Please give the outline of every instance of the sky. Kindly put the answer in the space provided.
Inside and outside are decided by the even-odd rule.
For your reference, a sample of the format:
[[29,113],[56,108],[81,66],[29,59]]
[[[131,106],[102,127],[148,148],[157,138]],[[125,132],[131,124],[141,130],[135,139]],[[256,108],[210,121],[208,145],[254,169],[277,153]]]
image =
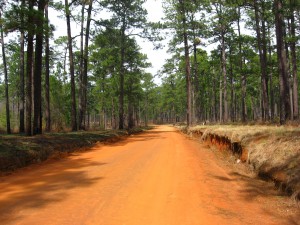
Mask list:
[[[169,56],[167,53],[167,41],[162,42],[164,43],[162,44],[166,46],[162,49],[155,50],[152,48],[154,48],[153,44],[147,41],[141,42],[143,41],[138,41],[138,42],[142,48],[143,53],[147,54],[149,61],[152,65],[152,68],[150,68],[146,71],[151,73],[154,75],[157,75],[159,70],[161,69],[165,62],[165,61]],[[161,0],[149,0],[145,3],[144,7],[147,9],[148,13],[148,17],[149,21],[153,22],[157,22],[161,21],[161,20],[164,15]],[[156,76],[155,79],[155,83],[160,83],[160,79]]]

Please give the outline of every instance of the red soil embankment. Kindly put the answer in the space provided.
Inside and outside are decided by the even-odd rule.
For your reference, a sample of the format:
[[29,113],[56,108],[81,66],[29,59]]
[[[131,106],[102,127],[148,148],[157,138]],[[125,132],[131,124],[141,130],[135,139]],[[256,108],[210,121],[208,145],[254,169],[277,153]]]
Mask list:
[[272,127],[265,126],[203,126],[199,127],[194,127],[184,131],[192,136],[218,148],[220,151],[229,150],[234,154],[238,162],[243,162],[248,164],[257,174],[260,178],[272,180],[279,189],[287,193],[297,200],[300,200],[300,132],[299,128]]

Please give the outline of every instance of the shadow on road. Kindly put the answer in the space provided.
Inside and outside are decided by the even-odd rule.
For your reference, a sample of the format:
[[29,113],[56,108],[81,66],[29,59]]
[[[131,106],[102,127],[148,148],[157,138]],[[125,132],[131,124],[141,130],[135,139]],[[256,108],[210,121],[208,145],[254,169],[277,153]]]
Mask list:
[[288,224],[295,225],[299,225],[300,218],[299,209],[291,199],[287,198],[286,194],[277,190],[272,183],[264,181],[250,175],[245,174],[242,172],[232,171],[226,176],[222,176],[211,174],[211,178],[217,182],[221,182],[220,186],[226,187],[230,187],[234,183],[239,184],[239,196],[236,196],[237,202],[240,197],[247,203],[255,202],[255,203],[259,202],[265,214],[271,215],[274,217],[278,218],[278,222],[284,218],[285,218],[284,222],[288,221],[287,225]]
[[[100,177],[89,177],[84,170],[84,168],[88,167],[105,165],[102,163],[96,163],[87,159],[76,159],[64,158],[58,163],[54,161],[45,163],[38,165],[34,165],[29,168],[22,170],[17,173],[10,176],[0,178],[0,224],[8,224],[13,222],[13,221],[22,219],[22,215],[26,215],[26,212],[31,212],[37,209],[40,209],[51,203],[61,201],[68,197],[68,192],[71,189],[88,187],[104,178]],[[26,171],[26,177],[21,175]],[[46,167],[45,164],[49,164]]]
[[[63,201],[63,200],[67,199],[71,189],[90,187],[104,177],[91,177],[88,173],[87,167],[98,167],[103,165],[106,163],[97,163],[91,159],[71,157],[66,156],[58,160],[54,159],[40,164],[36,164],[18,171],[18,172],[9,176],[0,177],[0,224],[9,224],[21,219],[27,215],[52,203]],[[163,131],[154,129],[143,133],[135,134],[110,142],[105,142],[105,145],[114,146],[124,146],[130,143],[147,141],[151,139],[162,139],[166,138],[163,134],[170,132],[177,132],[175,131]],[[96,146],[89,149],[85,149],[84,152],[77,153],[75,152],[69,155],[72,156],[81,155],[93,151],[99,150],[99,146]],[[79,190],[83,191],[84,189]]]
[[154,139],[166,139],[166,135],[163,134],[171,133],[175,133],[177,132],[176,130],[172,131],[166,130],[167,131],[162,131],[154,129],[152,130],[148,130],[148,131],[136,134],[129,135],[128,137],[121,137],[123,138],[116,140],[118,141],[111,141],[105,142],[105,145],[114,146],[124,146],[127,144],[134,142],[139,142],[148,141]]

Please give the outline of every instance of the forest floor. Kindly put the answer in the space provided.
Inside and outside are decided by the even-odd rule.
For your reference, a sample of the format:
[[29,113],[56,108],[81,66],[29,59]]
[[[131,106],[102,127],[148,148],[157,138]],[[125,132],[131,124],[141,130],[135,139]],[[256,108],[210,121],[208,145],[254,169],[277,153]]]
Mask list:
[[47,133],[30,137],[19,135],[0,135],[0,175],[8,174],[20,168],[33,164],[42,162],[48,159],[55,158],[59,159],[66,156],[72,152],[77,151],[83,151],[90,148],[98,142],[113,142],[129,135],[140,132],[144,130],[150,129],[150,127],[146,128],[136,128],[129,131],[125,130],[90,131],[69,132],[53,133]]
[[150,225],[239,225],[243,224],[250,225],[262,224],[275,225],[300,225],[300,218],[299,207],[295,201],[277,191],[271,183],[256,178],[243,163],[235,164],[228,163],[228,157],[220,151],[216,150],[206,143],[197,141],[179,132],[176,128],[169,126],[159,126],[151,130],[137,134],[131,135],[116,142],[99,143],[84,152],[75,152],[66,157],[50,160],[21,169],[11,175],[0,177],[0,218],[1,224],[10,225],[34,224],[97,225],[118,225],[122,224],[137,225],[145,224]]

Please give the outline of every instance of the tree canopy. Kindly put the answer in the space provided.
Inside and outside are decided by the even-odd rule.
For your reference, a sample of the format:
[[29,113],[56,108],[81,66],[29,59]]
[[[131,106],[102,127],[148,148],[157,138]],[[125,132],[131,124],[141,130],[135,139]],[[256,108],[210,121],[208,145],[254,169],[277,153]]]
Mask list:
[[[33,135],[57,130],[116,129],[128,129],[153,123],[185,123],[189,126],[197,123],[270,122],[284,124],[289,121],[297,121],[299,117],[298,65],[300,52],[298,35],[300,19],[299,15],[300,5],[298,1],[268,0],[231,1],[211,0],[162,0],[155,4],[162,4],[164,15],[160,22],[149,21],[144,0],[115,0],[111,1],[81,0],[70,1],[42,0],[9,0],[0,2],[1,47],[0,120],[0,129],[7,132],[18,132]],[[149,73],[151,63],[143,50],[142,39],[153,42],[153,48],[160,48],[162,40],[169,39],[168,56],[159,72],[161,82],[155,83],[154,77],[158,75]],[[58,37],[54,35],[58,23],[64,23],[67,30]],[[60,18],[53,18],[53,14],[48,11],[55,12]]]

